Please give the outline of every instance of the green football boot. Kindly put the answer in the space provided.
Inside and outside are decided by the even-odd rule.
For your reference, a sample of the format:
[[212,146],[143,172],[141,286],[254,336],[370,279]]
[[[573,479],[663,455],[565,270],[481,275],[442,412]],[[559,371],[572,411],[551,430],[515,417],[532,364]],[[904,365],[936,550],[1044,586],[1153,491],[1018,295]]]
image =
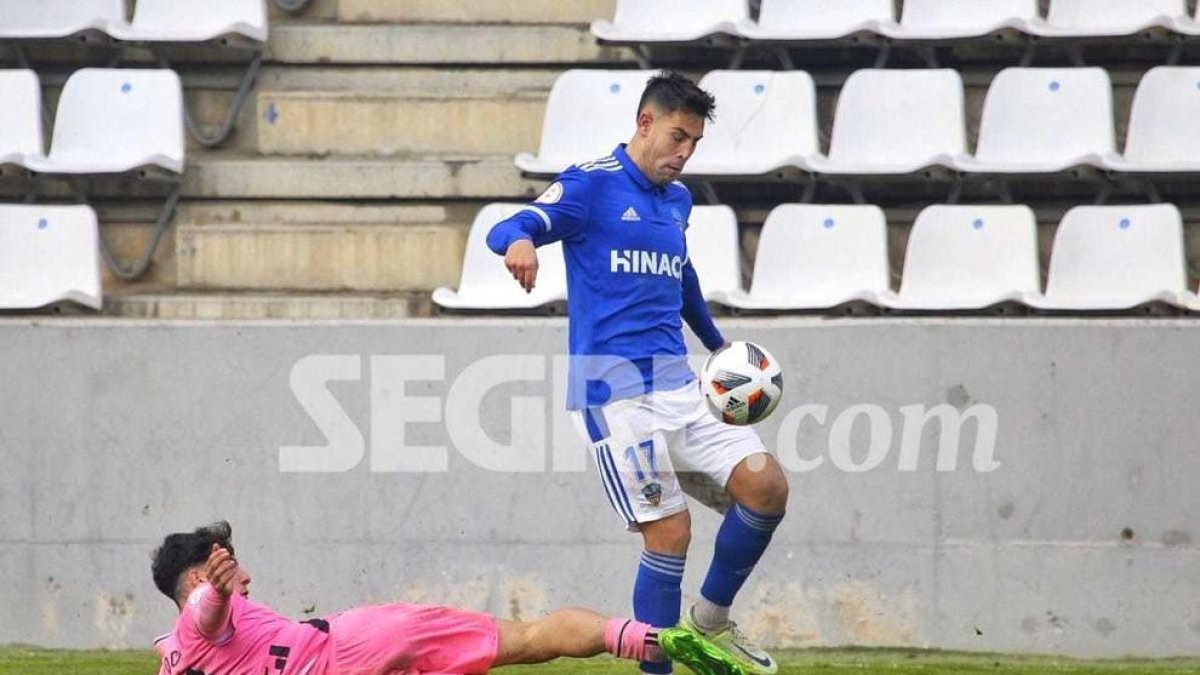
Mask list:
[[673,661],[683,664],[699,675],[748,675],[738,659],[728,652],[691,629],[681,627],[662,629],[658,635],[659,646]]
[[689,610],[681,620],[680,627],[697,633],[716,646],[724,653],[730,655],[738,663],[745,675],[775,675],[778,671],[778,665],[772,657],[747,637],[732,620],[724,630],[708,633],[700,630],[693,621]]

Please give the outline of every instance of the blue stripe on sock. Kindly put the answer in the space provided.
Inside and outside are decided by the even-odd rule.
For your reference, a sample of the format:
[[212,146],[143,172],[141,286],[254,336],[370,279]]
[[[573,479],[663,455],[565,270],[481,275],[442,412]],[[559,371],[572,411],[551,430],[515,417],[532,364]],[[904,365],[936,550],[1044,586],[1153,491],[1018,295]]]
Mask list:
[[765,532],[773,532],[784,518],[783,514],[770,516],[766,515],[758,514],[747,508],[739,504],[735,504],[734,509],[736,516],[745,524],[751,528]]
[[683,572],[678,570],[672,570],[658,566],[652,562],[643,559],[640,564],[644,567],[655,571],[663,575],[681,579],[683,576]]
[[686,557],[669,556],[655,553],[648,551],[644,551],[642,555],[642,559],[653,563],[661,567],[681,572],[685,569]]

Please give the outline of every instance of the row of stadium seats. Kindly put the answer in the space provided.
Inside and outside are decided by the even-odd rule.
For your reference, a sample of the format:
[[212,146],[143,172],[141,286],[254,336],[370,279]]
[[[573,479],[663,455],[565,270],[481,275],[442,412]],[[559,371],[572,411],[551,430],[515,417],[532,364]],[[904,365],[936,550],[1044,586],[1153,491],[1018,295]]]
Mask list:
[[99,34],[121,41],[143,43],[168,42],[202,42],[237,36],[263,43],[267,38],[267,12],[264,0],[205,0],[201,2],[181,2],[177,0],[136,0],[131,22],[126,20],[125,0],[0,0],[0,40],[50,40],[90,34]]
[[[815,84],[804,71],[711,71],[699,83],[717,98],[717,116],[685,170],[691,177],[754,176],[794,173],[838,175],[900,175],[936,168],[966,174],[1049,174],[1084,166],[1123,173],[1171,173],[1200,171],[1200,67],[1163,67],[1149,69],[1137,88],[1123,154],[1117,151],[1112,88],[1108,72],[1101,68],[1005,68],[995,77],[986,96],[975,153],[968,155],[964,87],[959,72],[949,69],[894,70],[866,69],[856,71],[845,81],[837,103],[828,155],[821,155]],[[654,71],[569,70],[556,80],[547,104],[538,155],[519,154],[515,166],[532,175],[554,175],[577,162],[610,154],[613,140],[626,137],[645,81]]]
[[173,174],[181,174],[185,159],[182,88],[178,75],[171,70],[101,69],[87,68],[76,71],[67,81],[60,96],[49,153],[45,153],[41,92],[38,76],[32,70],[0,70],[0,91],[4,92],[5,100],[0,106],[0,173],[8,166],[22,167],[36,173],[88,175],[122,173],[157,167]]
[[594,21],[590,30],[602,42],[614,44],[690,43],[721,36],[751,41],[782,42],[825,41],[867,34],[893,40],[942,40],[974,38],[1007,31],[1038,38],[1121,37],[1156,30],[1188,36],[1200,35],[1200,10],[1189,16],[1187,0],[1051,0],[1046,17],[1040,15],[1038,0],[905,0],[898,22],[893,0],[762,0],[757,20],[752,20],[748,0],[618,0],[614,18]]
[[[1041,284],[1036,220],[1031,208],[1018,205],[934,205],[921,211],[911,229],[899,291],[891,291],[886,216],[878,206],[785,204],[773,209],[763,225],[750,290],[742,291],[737,219],[729,206],[695,206],[687,233],[689,255],[698,272],[706,300],[735,308],[749,310],[822,310],[857,301],[892,309],[933,311],[978,310],[1009,302],[1046,310],[1126,310],[1150,303],[1163,303],[1200,312],[1200,297],[1188,290],[1182,217],[1175,205],[1083,206],[1070,209],[1057,228],[1044,293]],[[565,300],[567,288],[560,243],[541,248],[538,284],[531,295],[521,290],[485,241],[490,227],[523,207],[512,204],[491,204],[479,213],[470,232],[458,290],[437,288],[432,299],[441,308],[487,310],[531,308]]]

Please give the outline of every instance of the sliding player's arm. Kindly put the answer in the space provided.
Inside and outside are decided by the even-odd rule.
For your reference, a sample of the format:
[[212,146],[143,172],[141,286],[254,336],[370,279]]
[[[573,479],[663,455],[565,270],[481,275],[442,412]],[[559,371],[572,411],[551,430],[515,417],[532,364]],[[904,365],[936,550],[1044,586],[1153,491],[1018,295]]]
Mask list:
[[724,337],[716,326],[702,293],[697,273],[689,260],[683,265],[682,292],[683,298],[681,316],[709,351],[715,351],[726,345]]
[[227,640],[232,628],[232,607],[229,599],[233,592],[238,572],[237,560],[225,549],[215,543],[205,565],[204,573],[208,583],[199,587],[189,600],[193,608],[193,621],[201,636],[210,642],[217,643]]
[[511,217],[495,225],[488,234],[487,244],[494,253],[505,256],[505,264],[514,277],[528,293],[536,283],[538,263],[535,247],[561,240],[571,240],[580,236],[586,224],[591,196],[591,184],[585,172],[572,168],[560,175],[535,202],[527,205]]

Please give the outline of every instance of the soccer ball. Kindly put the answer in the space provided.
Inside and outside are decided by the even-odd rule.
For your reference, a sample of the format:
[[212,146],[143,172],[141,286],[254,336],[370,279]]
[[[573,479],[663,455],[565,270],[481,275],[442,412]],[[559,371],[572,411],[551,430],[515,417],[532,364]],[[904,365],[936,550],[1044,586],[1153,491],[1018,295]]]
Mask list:
[[779,363],[766,349],[754,343],[738,341],[710,356],[703,369],[701,379],[704,394],[709,408],[714,416],[726,423],[739,426],[753,424],[765,419],[777,406],[782,396],[783,377]]

